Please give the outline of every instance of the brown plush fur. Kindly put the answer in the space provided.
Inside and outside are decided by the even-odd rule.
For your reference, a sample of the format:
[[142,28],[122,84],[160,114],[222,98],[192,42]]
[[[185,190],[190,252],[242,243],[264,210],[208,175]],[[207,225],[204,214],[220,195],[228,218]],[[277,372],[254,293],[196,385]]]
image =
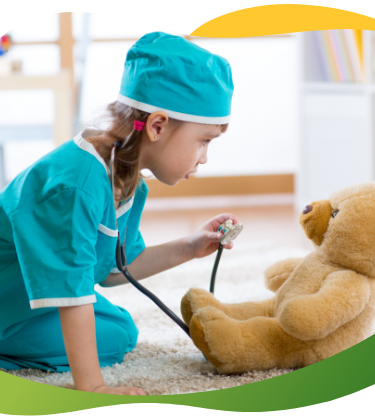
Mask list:
[[331,356],[348,348],[370,336],[374,320],[375,306],[375,183],[368,183],[344,189],[332,194],[329,200],[313,202],[311,211],[301,215],[300,222],[307,236],[314,242],[316,250],[303,259],[290,259],[278,262],[267,269],[265,273],[267,287],[276,293],[274,297],[265,301],[230,304],[221,303],[209,292],[199,289],[190,289],[181,302],[181,310],[184,321],[189,327],[193,341],[220,373],[235,373],[253,370],[266,370],[275,367],[285,368],[304,367]]

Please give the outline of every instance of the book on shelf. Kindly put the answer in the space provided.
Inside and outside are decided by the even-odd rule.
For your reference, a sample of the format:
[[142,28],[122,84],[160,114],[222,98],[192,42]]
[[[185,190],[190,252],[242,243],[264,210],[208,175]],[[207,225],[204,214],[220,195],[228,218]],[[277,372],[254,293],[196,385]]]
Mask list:
[[364,72],[362,46],[362,34],[361,30],[345,29],[338,29],[336,30],[325,30],[312,32],[315,46],[323,77],[323,81],[334,82],[364,82]]

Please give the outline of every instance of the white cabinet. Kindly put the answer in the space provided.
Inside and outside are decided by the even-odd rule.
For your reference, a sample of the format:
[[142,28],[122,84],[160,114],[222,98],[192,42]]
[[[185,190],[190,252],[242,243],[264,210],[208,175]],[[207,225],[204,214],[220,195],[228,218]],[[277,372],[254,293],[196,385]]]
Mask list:
[[362,31],[365,82],[360,83],[350,82],[326,82],[322,80],[322,74],[316,49],[312,42],[311,32],[298,33],[299,41],[299,165],[296,175],[296,209],[299,211],[312,201],[329,198],[330,193],[353,184],[375,180],[374,123],[374,96],[375,88],[373,83],[371,42],[373,33],[369,31]]

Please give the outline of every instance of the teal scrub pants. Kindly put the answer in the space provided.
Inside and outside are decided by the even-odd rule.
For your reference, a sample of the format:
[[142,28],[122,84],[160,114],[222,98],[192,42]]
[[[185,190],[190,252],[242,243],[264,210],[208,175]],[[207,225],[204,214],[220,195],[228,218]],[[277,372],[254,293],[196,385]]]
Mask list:
[[[0,341],[0,367],[7,370],[28,369],[34,369],[49,370],[55,372],[61,372],[70,371],[68,360],[64,345],[58,309],[32,318],[26,321],[25,325],[10,337]],[[136,345],[138,334],[138,330],[131,316],[126,310],[111,303],[95,291],[97,300],[94,305],[97,347],[100,366],[111,366],[117,363],[121,363],[126,352],[131,351]]]

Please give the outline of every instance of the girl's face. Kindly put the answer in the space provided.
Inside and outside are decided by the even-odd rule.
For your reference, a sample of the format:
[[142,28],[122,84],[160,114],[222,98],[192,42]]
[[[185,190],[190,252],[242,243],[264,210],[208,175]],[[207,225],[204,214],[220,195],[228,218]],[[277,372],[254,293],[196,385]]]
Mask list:
[[191,173],[197,172],[199,164],[205,164],[207,161],[207,151],[210,141],[219,136],[222,128],[220,126],[188,122],[185,122],[176,129],[161,118],[156,118],[149,120],[154,114],[162,114],[166,116],[165,112],[156,112],[149,116],[144,132],[142,148],[141,149],[141,168],[148,168],[159,181],[172,186],[177,184],[180,180],[189,178]]

